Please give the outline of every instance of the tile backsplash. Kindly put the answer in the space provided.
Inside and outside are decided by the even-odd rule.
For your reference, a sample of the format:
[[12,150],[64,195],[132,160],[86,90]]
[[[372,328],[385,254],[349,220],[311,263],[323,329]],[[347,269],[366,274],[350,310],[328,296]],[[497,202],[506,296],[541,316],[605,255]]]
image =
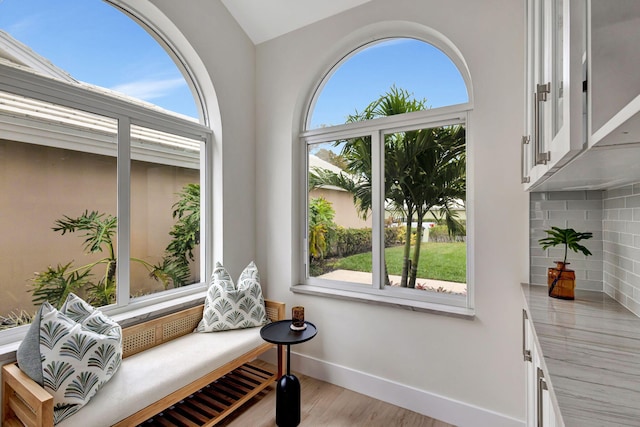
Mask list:
[[604,291],[640,317],[640,183],[629,185],[605,191],[603,195],[603,241]]
[[553,260],[562,259],[563,251],[558,247],[543,251],[537,241],[546,236],[544,230],[554,226],[592,232],[594,238],[580,242],[594,254],[589,257],[569,251],[570,267],[576,271],[576,288],[603,291],[618,301],[634,313],[640,317],[640,182],[608,190],[600,191],[539,192],[530,194],[530,284],[546,285],[547,268],[554,265]]
[[569,252],[567,257],[571,269],[575,270],[576,278],[576,288],[603,291],[603,285],[603,191],[567,191],[565,192],[546,192],[530,193],[530,284],[547,285],[547,268],[555,266],[554,261],[564,259],[564,249],[558,246],[542,250],[537,240],[548,235],[543,231],[555,226],[562,228],[571,228],[581,232],[593,232],[593,238],[579,242],[591,251],[592,256],[587,257],[581,253]]

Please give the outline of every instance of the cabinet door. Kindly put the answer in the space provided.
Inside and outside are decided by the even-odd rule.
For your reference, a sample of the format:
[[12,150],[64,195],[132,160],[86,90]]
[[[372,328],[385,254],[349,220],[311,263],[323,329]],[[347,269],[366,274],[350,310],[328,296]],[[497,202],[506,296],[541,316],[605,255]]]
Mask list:
[[523,182],[527,189],[542,181],[582,150],[586,143],[585,121],[586,117],[586,93],[583,93],[583,80],[585,80],[587,67],[586,59],[586,0],[529,0],[527,4],[527,66],[526,83],[527,87],[525,133],[523,140]]
[[[542,367],[538,366],[536,368],[536,374],[538,385],[536,399],[537,397],[537,406],[536,427],[564,427],[564,424],[561,418],[559,410],[556,408],[545,372]],[[539,357],[542,355],[536,352]]]
[[587,70],[587,9],[586,0],[545,0],[548,4],[546,14],[548,25],[546,45],[548,62],[545,66],[543,81],[543,89],[548,90],[547,101],[543,102],[542,111],[544,125],[542,149],[546,154],[547,162],[553,169],[563,165],[586,147],[587,141],[586,123],[587,95],[585,86]]
[[637,113],[640,109],[637,101],[640,94],[640,74],[638,70],[640,63],[640,50],[638,46],[640,39],[640,0],[590,0],[590,52],[590,82],[589,86],[591,107],[590,126],[594,139],[589,143],[596,143],[600,146],[606,145],[634,143],[638,141],[637,124],[640,118]]
[[536,387],[535,398],[536,402],[535,405],[536,411],[535,418],[536,422],[535,427],[553,427],[552,421],[556,421],[553,416],[552,418],[549,392],[544,370],[543,370],[541,361],[542,355],[537,348],[534,348],[533,357],[533,363],[535,367],[535,375]]
[[538,133],[536,133],[539,128],[537,97],[535,93],[536,85],[539,79],[539,70],[541,34],[540,17],[539,13],[542,2],[541,0],[526,0],[526,35],[525,92],[525,124],[524,135],[521,142],[521,154],[522,182],[526,188],[539,180],[548,169],[545,163],[538,163],[536,154],[539,147]]
[[529,319],[526,309],[522,310],[522,323],[523,331],[522,350],[526,373],[526,423],[527,427],[564,427],[560,412],[555,405],[555,401],[552,397],[547,377],[544,369],[543,356],[536,344],[535,333],[533,325]]
[[522,328],[523,326],[522,337],[523,340],[522,345],[523,358],[525,363],[526,387],[526,425],[529,427],[536,427],[536,392],[537,388],[536,377],[536,367],[534,364],[533,359],[532,344],[534,343],[532,326],[528,316],[527,312],[524,308],[522,311]]

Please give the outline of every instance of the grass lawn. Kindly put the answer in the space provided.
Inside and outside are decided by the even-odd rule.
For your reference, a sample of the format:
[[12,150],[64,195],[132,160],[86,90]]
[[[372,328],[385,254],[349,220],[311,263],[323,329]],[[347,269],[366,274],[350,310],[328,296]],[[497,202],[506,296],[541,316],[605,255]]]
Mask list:
[[[463,283],[466,283],[466,243],[442,243],[428,242],[421,245],[419,264],[417,277]],[[333,269],[342,269],[371,272],[371,252],[349,256],[335,261]],[[389,275],[402,275],[403,246],[385,248],[385,258]]]

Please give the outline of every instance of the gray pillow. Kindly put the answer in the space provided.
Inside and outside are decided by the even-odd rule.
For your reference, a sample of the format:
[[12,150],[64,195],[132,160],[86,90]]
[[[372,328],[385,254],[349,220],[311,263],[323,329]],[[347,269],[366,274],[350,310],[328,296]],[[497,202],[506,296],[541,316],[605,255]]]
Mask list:
[[17,357],[18,365],[22,371],[26,374],[41,386],[43,386],[43,379],[40,349],[40,334],[39,327],[43,306],[41,306],[32,321],[31,325],[28,330],[17,351]]

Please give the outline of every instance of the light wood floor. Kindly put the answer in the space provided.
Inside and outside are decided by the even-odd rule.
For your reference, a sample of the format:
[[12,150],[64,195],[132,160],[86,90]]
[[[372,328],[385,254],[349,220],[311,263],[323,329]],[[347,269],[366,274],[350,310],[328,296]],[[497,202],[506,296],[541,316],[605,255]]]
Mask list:
[[[305,376],[296,374],[301,382],[301,427],[401,427],[454,427],[448,424],[413,412],[328,383]],[[232,414],[217,426],[234,427],[272,427],[276,425],[275,420],[276,393],[275,384],[269,388]]]

